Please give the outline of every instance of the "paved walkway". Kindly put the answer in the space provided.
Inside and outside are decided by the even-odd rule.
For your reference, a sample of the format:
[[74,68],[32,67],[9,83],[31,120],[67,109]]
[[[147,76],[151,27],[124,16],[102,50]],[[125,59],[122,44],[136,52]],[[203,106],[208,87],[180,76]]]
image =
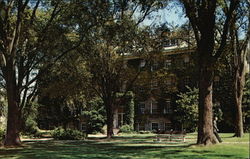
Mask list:
[[46,141],[53,140],[53,138],[22,138],[21,141]]

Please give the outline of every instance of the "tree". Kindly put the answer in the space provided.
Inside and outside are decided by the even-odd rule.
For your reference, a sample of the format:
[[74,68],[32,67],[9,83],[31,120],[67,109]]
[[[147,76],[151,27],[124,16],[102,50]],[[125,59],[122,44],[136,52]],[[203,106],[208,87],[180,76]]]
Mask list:
[[183,129],[185,129],[188,131],[195,131],[196,127],[197,129],[197,124],[194,124],[198,122],[198,91],[200,91],[196,88],[190,89],[192,88],[188,87],[187,88],[188,91],[184,93],[180,92],[178,95],[179,99],[176,101],[177,105],[178,103],[176,111],[177,115],[175,118],[178,119],[176,120],[183,124]]
[[99,98],[94,98],[88,102],[87,103],[86,107],[83,112],[83,114],[86,120],[86,133],[89,134],[99,132],[101,132],[104,125],[105,125],[106,121],[106,113],[104,108],[103,101]]
[[[197,144],[201,144],[206,145],[218,143],[217,139],[213,133],[213,125],[212,121],[213,119],[212,106],[213,108],[212,100],[213,80],[215,68],[216,63],[223,52],[226,46],[229,29],[232,19],[233,12],[235,12],[238,6],[239,2],[238,0],[222,1],[223,5],[219,5],[219,1],[213,0],[197,0],[193,1],[189,0],[183,0],[179,1],[183,4],[187,17],[188,17],[194,32],[195,37],[197,46],[197,50],[199,73],[199,108],[198,106],[199,114],[199,118],[198,131]],[[223,30],[220,39],[219,43],[215,43],[216,35],[216,19],[218,15],[217,13],[224,9],[227,10],[226,14],[224,15],[224,19],[221,23]]]
[[[92,76],[90,88],[92,88],[99,97],[103,100],[107,115],[107,136],[108,138],[113,136],[113,129],[114,111],[117,106],[121,104],[123,97],[119,97],[118,101],[116,94],[122,91],[124,91],[124,98],[127,91],[131,89],[132,85],[138,76],[139,71],[128,66],[126,66],[126,52],[133,54],[137,53],[140,47],[147,52],[144,47],[143,42],[139,44],[139,39],[138,30],[132,25],[134,25],[133,21],[129,21],[125,22],[110,22],[103,27],[100,34],[95,36],[96,40],[91,42],[93,42],[93,47],[89,50],[85,50],[92,53],[89,55],[83,55],[88,61],[87,65]],[[122,86],[126,84],[126,86],[124,90],[122,90]]]
[[[136,56],[140,56],[144,53],[147,54],[153,49],[153,43],[150,38],[150,33],[148,27],[139,28],[139,25],[152,10],[157,3],[153,1],[143,1],[142,4],[129,1],[107,1],[99,8],[95,9],[103,14],[100,17],[101,25],[92,28],[82,45],[81,56],[85,59],[88,69],[91,74],[91,78],[89,87],[93,89],[96,94],[103,100],[106,111],[107,121],[107,137],[109,138],[113,136],[113,129],[114,111],[117,106],[121,104],[123,97],[119,97],[119,101],[117,98],[117,93],[123,91],[125,97],[127,93],[132,87],[133,84],[140,72],[138,69],[133,68],[126,64],[126,58],[129,58],[129,55]],[[133,19],[134,14],[139,6],[142,15]]]
[[[0,10],[1,14],[0,19],[0,47],[1,67],[0,76],[5,80],[1,83],[7,91],[8,111],[8,115],[6,136],[4,144],[6,146],[17,146],[21,144],[19,135],[22,118],[22,111],[24,107],[29,105],[28,103],[34,101],[37,88],[36,80],[44,74],[45,70],[55,63],[59,59],[63,57],[67,53],[73,50],[79,46],[80,37],[76,34],[74,34],[74,38],[69,38],[70,33],[76,29],[80,30],[81,27],[72,26],[71,23],[63,23],[67,18],[71,19],[72,15],[66,13],[69,3],[61,1],[45,1],[39,0],[35,1],[25,0],[10,1],[4,0],[0,0]],[[41,71],[40,67],[47,65]],[[86,17],[82,16],[83,20]]]
[[2,89],[0,89],[0,130],[4,130],[6,129],[6,125],[7,111],[7,104],[6,95],[6,91],[5,91]]
[[250,76],[249,72],[247,76],[246,74],[246,82],[244,90],[243,100],[242,104],[243,112],[243,116],[244,130],[245,132],[249,132],[250,130],[249,123],[250,125]]
[[[54,126],[62,125],[65,129],[70,121],[77,123],[83,116],[87,124],[87,133],[90,133],[98,129],[96,128],[92,128],[92,126],[100,128],[101,124],[105,121],[103,115],[103,105],[99,98],[98,100],[92,90],[88,87],[89,85],[90,73],[86,69],[86,62],[79,55],[73,51],[65,56],[65,58],[58,60],[51,68],[47,70],[45,75],[38,80],[38,100],[40,107],[39,116],[38,120],[42,127],[44,121],[48,128]],[[102,114],[99,113],[101,110]]]
[[[249,42],[250,38],[250,23],[249,25],[250,17],[250,10],[249,12],[250,2],[248,1],[243,1],[240,3],[240,7],[237,12],[233,14],[233,22],[230,27],[230,38],[231,36],[230,42],[231,52],[233,55],[233,65],[232,63],[234,77],[233,86],[233,101],[235,113],[235,135],[233,136],[239,137],[243,137],[244,132],[243,129],[243,121],[242,108],[243,88],[244,90],[247,62],[247,55],[249,55],[250,50],[250,46]],[[244,34],[244,38],[240,40],[240,35],[241,35]]]

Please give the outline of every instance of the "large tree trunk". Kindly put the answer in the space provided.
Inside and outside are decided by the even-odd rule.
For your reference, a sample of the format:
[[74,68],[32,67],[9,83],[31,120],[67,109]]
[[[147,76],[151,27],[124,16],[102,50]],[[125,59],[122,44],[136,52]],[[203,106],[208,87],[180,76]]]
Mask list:
[[114,114],[113,105],[112,103],[108,101],[106,105],[105,103],[107,118],[107,138],[111,138],[114,134],[113,132],[114,124],[113,125],[114,119]]
[[243,128],[242,105],[243,90],[245,83],[245,74],[244,72],[240,72],[239,68],[236,68],[235,71],[233,87],[234,91],[232,92],[234,93],[233,98],[234,103],[233,103],[235,107],[235,135],[233,136],[239,137],[243,137],[244,133]]
[[218,49],[219,50],[215,51],[215,41],[216,21],[216,17],[218,2],[214,0],[213,1],[209,0],[193,1],[182,0],[181,2],[183,3],[188,17],[192,26],[197,44],[198,57],[199,69],[200,73],[199,76],[199,116],[198,133],[197,144],[205,144],[203,145],[214,144],[218,142],[218,141],[213,133],[213,128],[212,99],[213,76],[215,68],[214,67],[219,58],[222,54],[225,47],[227,43],[227,36],[233,13],[236,9],[240,1],[234,0],[230,0],[230,6],[227,10],[225,21],[223,25],[223,29],[221,37],[220,43],[218,43]]
[[198,53],[199,75],[199,104],[198,108],[199,114],[198,133],[197,144],[207,145],[211,144],[215,144],[219,142],[213,132],[213,102],[212,104],[213,82],[214,74],[215,66],[214,68],[215,61],[214,61],[212,53],[214,49],[214,44],[213,35],[209,34],[212,32],[207,31],[209,32],[204,32],[204,33],[201,38],[202,39],[198,45],[197,51]]
[[[234,74],[233,87],[233,101],[235,113],[235,135],[233,136],[239,137],[243,137],[244,133],[243,129],[243,125],[242,106],[243,91],[245,84],[246,64],[247,59],[246,57],[248,53],[249,49],[249,35],[240,43],[238,39],[239,39],[237,30],[235,28],[236,22],[232,24],[231,33],[231,41],[232,53],[234,54],[233,61]],[[250,27],[248,30],[248,34],[250,34]]]
[[19,133],[20,132],[21,120],[21,111],[20,113],[19,108],[18,104],[19,104],[18,100],[18,96],[16,86],[15,71],[14,71],[12,66],[8,66],[7,64],[7,69],[8,69],[5,75],[6,77],[7,92],[8,108],[7,128],[4,144],[6,146],[20,146],[21,144]]
[[199,116],[198,131],[198,135],[197,144],[201,144],[206,145],[218,143],[218,141],[213,132],[213,115],[212,106],[213,108],[212,101],[212,95],[213,75],[213,70],[207,69],[211,67],[201,67],[200,70],[199,92]]

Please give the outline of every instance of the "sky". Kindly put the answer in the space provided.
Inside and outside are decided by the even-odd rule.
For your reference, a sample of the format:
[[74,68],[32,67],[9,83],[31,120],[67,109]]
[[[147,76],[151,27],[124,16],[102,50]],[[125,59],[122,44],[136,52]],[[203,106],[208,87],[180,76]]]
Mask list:
[[167,8],[161,9],[158,11],[151,14],[151,18],[148,18],[144,20],[143,25],[163,24],[165,23],[170,24],[175,26],[176,25],[180,26],[181,25],[185,23],[188,19],[186,18],[184,12],[183,14],[183,9],[179,6],[173,4],[169,4],[169,6]]

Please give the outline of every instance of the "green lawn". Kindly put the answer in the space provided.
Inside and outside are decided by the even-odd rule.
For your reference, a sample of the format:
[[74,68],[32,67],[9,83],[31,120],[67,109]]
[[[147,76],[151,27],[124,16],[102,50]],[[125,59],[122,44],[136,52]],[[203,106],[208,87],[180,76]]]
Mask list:
[[221,134],[223,141],[223,143],[207,147],[196,146],[192,145],[195,141],[196,134],[189,134],[186,143],[172,143],[168,142],[154,143],[154,138],[152,134],[146,135],[136,135],[122,135],[110,140],[104,139],[93,138],[83,141],[53,141],[55,140],[47,141],[30,141],[24,142],[24,147],[22,148],[8,149],[0,148],[0,158],[9,159],[44,159],[48,158],[55,159],[67,158],[74,159],[111,159],[115,159],[119,158],[124,159],[139,159],[162,158],[166,159],[177,158],[181,159],[185,158],[192,159],[203,159],[209,158],[213,159],[220,158],[229,158],[233,159],[242,158],[249,158],[249,136],[247,133],[243,139],[231,138],[232,134]]

